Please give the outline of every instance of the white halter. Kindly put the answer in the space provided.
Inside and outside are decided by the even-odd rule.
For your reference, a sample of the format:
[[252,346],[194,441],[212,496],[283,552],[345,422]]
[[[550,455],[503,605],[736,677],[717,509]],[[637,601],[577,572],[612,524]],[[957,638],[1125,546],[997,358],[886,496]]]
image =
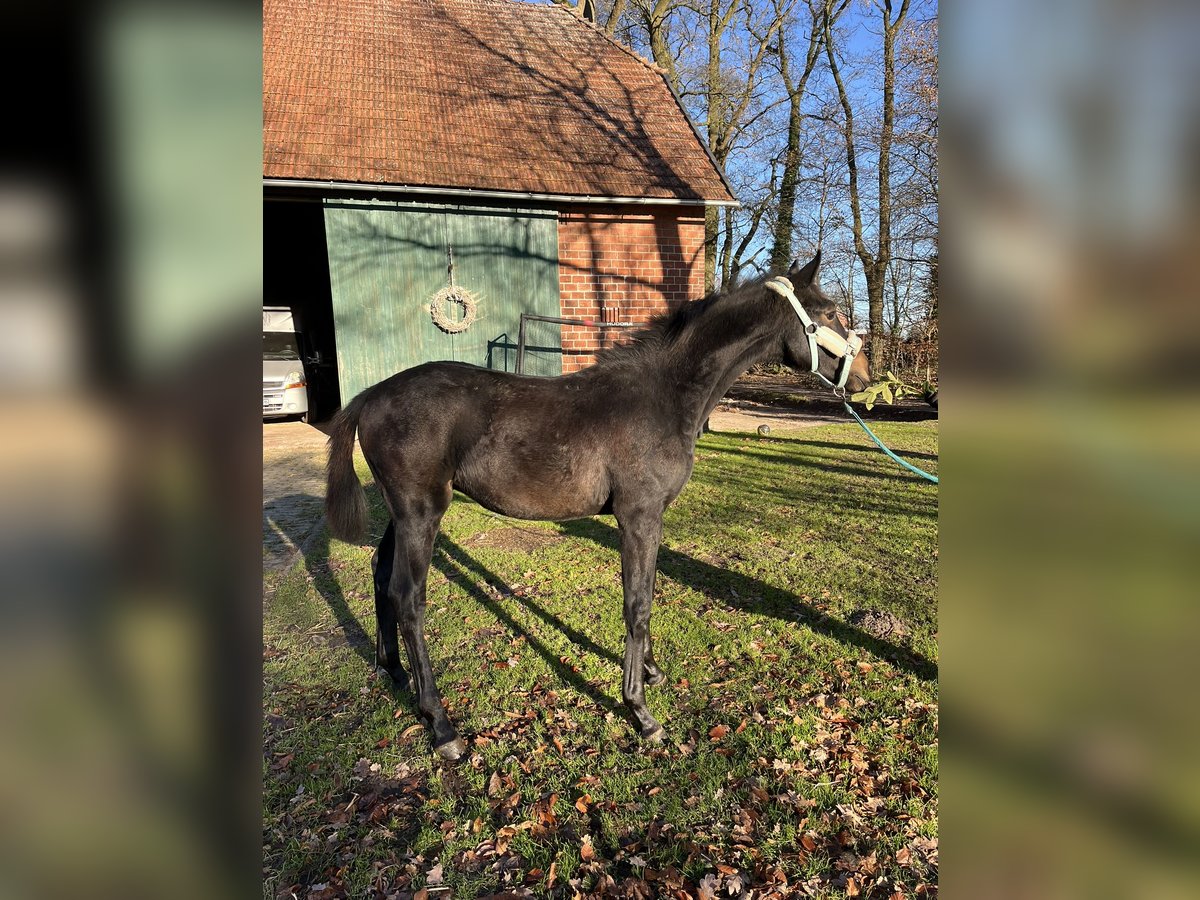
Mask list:
[[[852,332],[845,338],[826,325],[817,326],[797,298],[791,283],[786,277],[778,276],[767,281],[764,286],[788,300],[803,325],[809,345],[811,362],[810,371],[837,393],[843,393],[852,363],[863,347],[862,339]],[[818,344],[841,360],[835,384],[818,371],[819,361]]]

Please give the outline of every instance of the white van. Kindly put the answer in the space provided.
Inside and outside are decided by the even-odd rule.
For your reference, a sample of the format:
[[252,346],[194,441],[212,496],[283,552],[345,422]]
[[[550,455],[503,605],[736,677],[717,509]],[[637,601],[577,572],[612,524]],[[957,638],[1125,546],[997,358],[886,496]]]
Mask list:
[[309,421],[307,386],[292,310],[281,307],[263,307],[263,419],[299,416],[304,423]]

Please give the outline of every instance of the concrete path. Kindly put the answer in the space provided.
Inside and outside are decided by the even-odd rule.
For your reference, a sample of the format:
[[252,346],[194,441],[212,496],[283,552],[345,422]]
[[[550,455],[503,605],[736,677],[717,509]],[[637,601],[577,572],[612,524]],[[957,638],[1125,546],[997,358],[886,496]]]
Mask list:
[[322,521],[325,490],[326,435],[313,426],[298,422],[263,422],[263,557],[264,571],[277,571],[289,565]]

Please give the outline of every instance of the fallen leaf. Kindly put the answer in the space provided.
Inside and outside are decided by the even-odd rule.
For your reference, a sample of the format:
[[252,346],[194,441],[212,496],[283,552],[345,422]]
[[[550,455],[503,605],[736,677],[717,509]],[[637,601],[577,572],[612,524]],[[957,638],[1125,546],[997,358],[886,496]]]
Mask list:
[[586,815],[588,812],[589,806],[592,801],[590,794],[585,794],[577,799],[574,804],[577,810],[582,814]]
[[728,726],[722,724],[714,727],[709,733],[712,740],[718,741],[726,735],[729,730]]
[[443,866],[440,862],[427,873],[427,884],[432,885],[440,884],[443,880],[444,875],[443,870]]
[[855,877],[851,877],[847,880],[846,887],[846,895],[849,897],[856,897],[860,895],[860,889]]
[[294,753],[288,753],[274,762],[271,768],[278,771],[285,769],[291,763],[294,758]]
[[590,837],[585,837],[580,849],[580,856],[583,861],[591,861],[595,856],[595,852]]
[[809,834],[804,834],[800,840],[802,847],[806,850],[811,852],[816,850],[817,844],[816,840]]

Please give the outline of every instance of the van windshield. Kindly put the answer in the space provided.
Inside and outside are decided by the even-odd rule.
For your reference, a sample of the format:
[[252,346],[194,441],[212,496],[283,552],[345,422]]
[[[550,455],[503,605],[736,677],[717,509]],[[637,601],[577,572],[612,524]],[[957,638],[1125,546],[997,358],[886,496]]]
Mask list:
[[263,332],[263,360],[300,360],[296,335],[291,332]]

